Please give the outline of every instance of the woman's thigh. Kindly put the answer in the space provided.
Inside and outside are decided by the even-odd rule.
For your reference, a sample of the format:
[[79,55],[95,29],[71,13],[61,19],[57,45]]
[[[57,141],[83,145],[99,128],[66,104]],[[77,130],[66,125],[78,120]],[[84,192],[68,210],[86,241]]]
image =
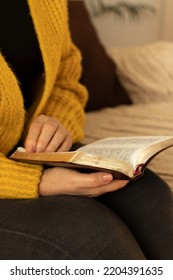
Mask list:
[[98,199],[104,203],[109,207],[123,220],[133,233],[147,258],[152,259],[173,259],[173,195],[167,184],[151,171],[147,169],[142,177],[129,183],[125,188],[112,193],[108,193],[102,196]]
[[0,259],[145,259],[144,255],[134,237],[122,220],[111,210],[100,202],[91,198],[71,196],[54,196],[50,197],[42,197],[38,199],[22,200],[0,200]]

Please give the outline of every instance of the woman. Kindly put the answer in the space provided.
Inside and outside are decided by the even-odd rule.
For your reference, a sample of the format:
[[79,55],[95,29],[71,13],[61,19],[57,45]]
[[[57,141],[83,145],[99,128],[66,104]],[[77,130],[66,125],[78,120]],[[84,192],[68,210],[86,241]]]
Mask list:
[[23,145],[28,152],[63,151],[68,151],[73,144],[81,140],[83,135],[84,115],[84,108],[87,98],[86,89],[78,83],[81,71],[80,66],[80,54],[71,41],[68,25],[67,4],[65,0],[30,0],[26,1],[3,1],[1,9],[1,17],[3,29],[1,33],[0,78],[0,153],[0,218],[0,259],[147,259],[173,259],[173,200],[171,192],[165,183],[148,169],[144,176],[135,182],[114,180],[110,174],[101,172],[87,174],[83,174],[75,170],[54,167],[45,169],[41,166],[20,163],[9,160],[8,155],[19,145]]

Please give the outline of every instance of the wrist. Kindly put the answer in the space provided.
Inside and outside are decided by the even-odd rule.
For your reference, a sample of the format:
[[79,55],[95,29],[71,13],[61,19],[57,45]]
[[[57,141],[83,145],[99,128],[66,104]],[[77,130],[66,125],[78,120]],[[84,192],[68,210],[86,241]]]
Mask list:
[[47,181],[48,183],[47,174],[48,176],[47,172],[48,174],[48,169],[44,169],[42,173],[42,175],[40,179],[40,181],[38,187],[38,195],[40,196],[44,196],[49,195],[48,192],[49,188],[48,187]]

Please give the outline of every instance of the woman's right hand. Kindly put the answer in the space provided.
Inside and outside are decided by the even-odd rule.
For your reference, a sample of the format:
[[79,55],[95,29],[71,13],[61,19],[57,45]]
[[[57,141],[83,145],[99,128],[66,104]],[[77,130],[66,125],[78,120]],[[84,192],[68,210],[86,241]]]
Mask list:
[[113,180],[113,176],[111,174],[103,172],[96,172],[85,174],[87,173],[82,173],[76,170],[72,169],[57,167],[52,168],[44,169],[39,186],[39,196],[58,195],[77,195],[91,197],[96,197],[101,195],[107,192],[111,192],[122,188],[129,182],[126,180]]

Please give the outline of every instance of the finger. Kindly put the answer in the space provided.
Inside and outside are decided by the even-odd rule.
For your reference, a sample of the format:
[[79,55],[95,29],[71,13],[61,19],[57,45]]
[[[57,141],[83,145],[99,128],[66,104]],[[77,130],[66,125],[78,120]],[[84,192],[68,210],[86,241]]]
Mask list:
[[36,145],[40,134],[43,126],[43,122],[41,118],[38,118],[34,120],[31,124],[29,129],[28,134],[25,140],[25,144],[24,145],[27,152],[35,152],[36,148]]
[[80,190],[80,188],[84,189],[91,189],[102,186],[109,183],[113,180],[113,178],[112,174],[103,172],[97,172],[93,173],[86,174],[82,173],[78,173],[78,176],[74,176],[74,178],[75,182],[71,182],[74,183]]
[[68,145],[70,148],[70,140],[68,140],[67,132],[65,128],[63,127],[58,127],[57,131],[55,133],[45,149],[45,152],[58,152],[56,151],[60,152],[67,151]]
[[64,140],[61,144],[56,151],[60,152],[64,152],[69,151],[72,146],[72,142],[73,143],[71,135],[68,133],[67,134],[67,135]]
[[102,194],[109,192],[115,191],[124,187],[129,181],[127,180],[113,180],[113,176],[109,173],[100,172],[96,172],[96,173],[85,174],[81,173],[81,179],[80,176],[74,178],[77,179],[78,179],[78,188],[81,189],[82,196],[83,195],[91,197],[96,197]]
[[[62,136],[61,135],[58,131],[59,130],[58,123],[51,120],[47,120],[49,121],[45,122],[43,126],[40,134],[37,141],[36,146],[36,152],[42,152],[46,150],[49,146],[49,142],[50,144],[53,138],[54,139],[53,143],[53,147],[57,141],[57,145],[59,145],[59,142],[63,141],[61,140]],[[51,149],[47,151],[56,151],[56,149],[52,150]],[[58,136],[59,133],[59,138]]]
[[113,181],[105,185],[99,187],[93,188],[92,189],[90,193],[88,193],[88,196],[91,197],[96,197],[101,195],[105,193],[112,192],[123,188],[127,185],[129,181],[127,180],[113,180]]

